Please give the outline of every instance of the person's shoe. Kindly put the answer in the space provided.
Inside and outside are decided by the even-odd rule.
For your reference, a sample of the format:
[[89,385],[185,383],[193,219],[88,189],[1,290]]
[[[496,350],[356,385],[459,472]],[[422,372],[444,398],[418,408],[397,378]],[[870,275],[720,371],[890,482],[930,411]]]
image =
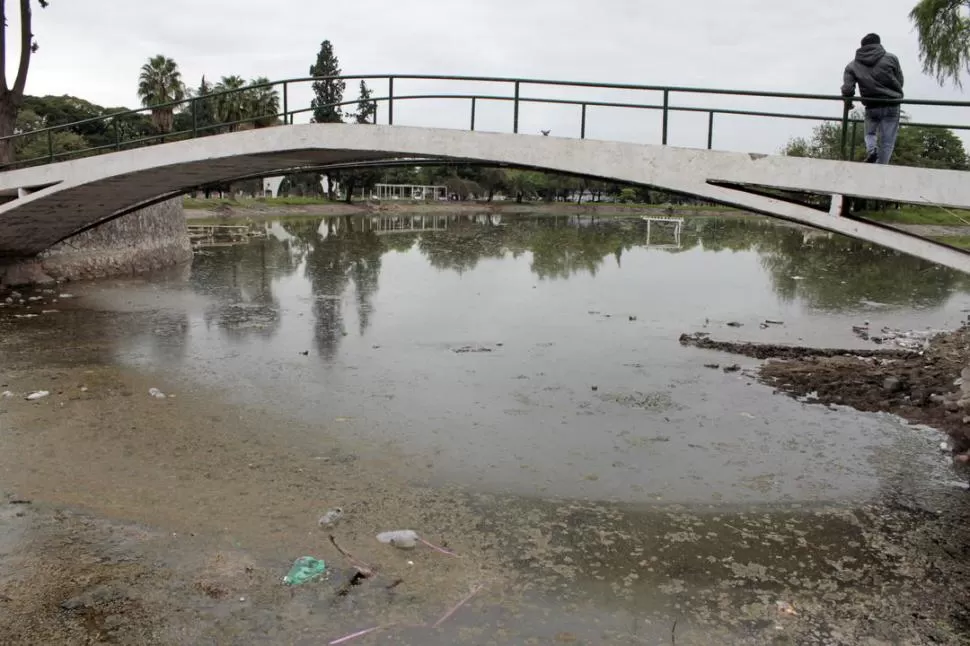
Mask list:
[[867,154],[865,159],[865,163],[876,163],[878,156],[878,150],[874,150]]

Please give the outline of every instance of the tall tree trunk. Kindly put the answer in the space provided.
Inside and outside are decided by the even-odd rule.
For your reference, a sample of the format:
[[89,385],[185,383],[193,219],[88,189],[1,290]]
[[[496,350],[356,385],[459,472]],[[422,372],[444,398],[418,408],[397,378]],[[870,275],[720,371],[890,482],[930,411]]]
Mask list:
[[[17,108],[12,101],[8,101],[4,97],[0,96],[0,137],[7,137],[14,134],[16,120]],[[15,153],[14,140],[6,139],[0,139],[0,164],[9,164],[15,160]],[[2,91],[5,96],[10,92]]]
[[[20,29],[20,58],[16,76],[13,86],[8,88],[6,70],[7,66],[6,45],[7,14],[4,0],[0,0],[0,137],[12,135],[14,131],[17,113],[23,101],[25,87],[33,45],[31,0],[19,0],[21,22]],[[15,155],[13,141],[0,141],[0,163],[5,164],[14,161]],[[40,4],[46,6],[46,1],[42,0]]]
[[355,186],[354,182],[352,180],[348,180],[346,188],[345,203],[350,204],[352,203],[353,193]]

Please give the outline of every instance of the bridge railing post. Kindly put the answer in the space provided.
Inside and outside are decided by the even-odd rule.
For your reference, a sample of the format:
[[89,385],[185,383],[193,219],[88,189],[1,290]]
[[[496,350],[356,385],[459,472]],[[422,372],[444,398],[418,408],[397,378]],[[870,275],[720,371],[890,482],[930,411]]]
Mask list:
[[513,126],[513,132],[517,134],[519,131],[519,120],[520,98],[520,81],[515,81],[514,86],[514,103]]
[[192,129],[192,137],[195,138],[198,136],[198,111],[197,106],[198,100],[194,98],[191,103]]
[[850,156],[849,159],[854,161],[856,157],[856,153],[857,141],[856,139],[857,135],[857,131],[858,121],[852,121],[851,136]]
[[707,149],[710,150],[712,149],[713,139],[714,119],[715,111],[709,111],[708,116],[708,124],[707,145]]
[[470,131],[475,131],[476,123],[476,102],[477,98],[472,96],[471,101]]
[[284,81],[282,91],[283,115],[283,121],[284,125],[291,123],[289,115],[288,104],[288,83]]
[[394,95],[394,77],[390,76],[388,82],[388,125],[393,125],[393,117]]
[[841,133],[841,142],[840,155],[842,160],[847,160],[847,148],[848,126],[850,111],[850,101],[844,101],[843,105],[843,109]]
[[47,141],[48,145],[49,161],[52,162],[54,161],[54,154],[53,137],[52,130],[48,129],[47,132]]
[[587,104],[583,103],[581,106],[581,127],[580,138],[585,139],[586,130],[587,112]]
[[668,139],[668,135],[669,93],[669,89],[663,89],[663,102],[662,125],[662,145],[667,145]]
[[120,151],[121,147],[121,143],[120,130],[119,122],[117,116],[113,120],[113,126],[115,142],[115,149]]

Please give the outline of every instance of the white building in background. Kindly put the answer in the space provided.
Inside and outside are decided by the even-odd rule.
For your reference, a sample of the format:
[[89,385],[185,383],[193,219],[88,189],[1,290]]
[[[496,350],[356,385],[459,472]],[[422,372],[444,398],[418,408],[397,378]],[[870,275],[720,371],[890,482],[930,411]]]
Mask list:
[[285,176],[279,176],[275,177],[268,177],[263,179],[263,189],[262,193],[263,197],[270,197],[275,198],[279,196],[279,190],[284,177]]
[[434,185],[377,184],[373,187],[373,195],[379,200],[393,200],[397,199],[414,200],[442,200],[447,199],[447,187]]

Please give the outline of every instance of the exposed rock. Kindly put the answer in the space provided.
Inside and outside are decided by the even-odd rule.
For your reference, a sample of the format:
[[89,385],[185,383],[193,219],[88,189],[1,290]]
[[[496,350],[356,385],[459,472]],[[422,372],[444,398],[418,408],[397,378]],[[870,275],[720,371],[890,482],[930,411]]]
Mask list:
[[[7,286],[19,286],[35,284],[40,285],[55,283],[55,279],[49,275],[44,270],[43,265],[38,259],[30,259],[0,269],[0,284]],[[14,299],[8,298],[8,303],[12,303]]]
[[890,376],[885,379],[883,383],[883,390],[892,393],[896,392],[902,389],[902,383],[899,378],[894,376]]

